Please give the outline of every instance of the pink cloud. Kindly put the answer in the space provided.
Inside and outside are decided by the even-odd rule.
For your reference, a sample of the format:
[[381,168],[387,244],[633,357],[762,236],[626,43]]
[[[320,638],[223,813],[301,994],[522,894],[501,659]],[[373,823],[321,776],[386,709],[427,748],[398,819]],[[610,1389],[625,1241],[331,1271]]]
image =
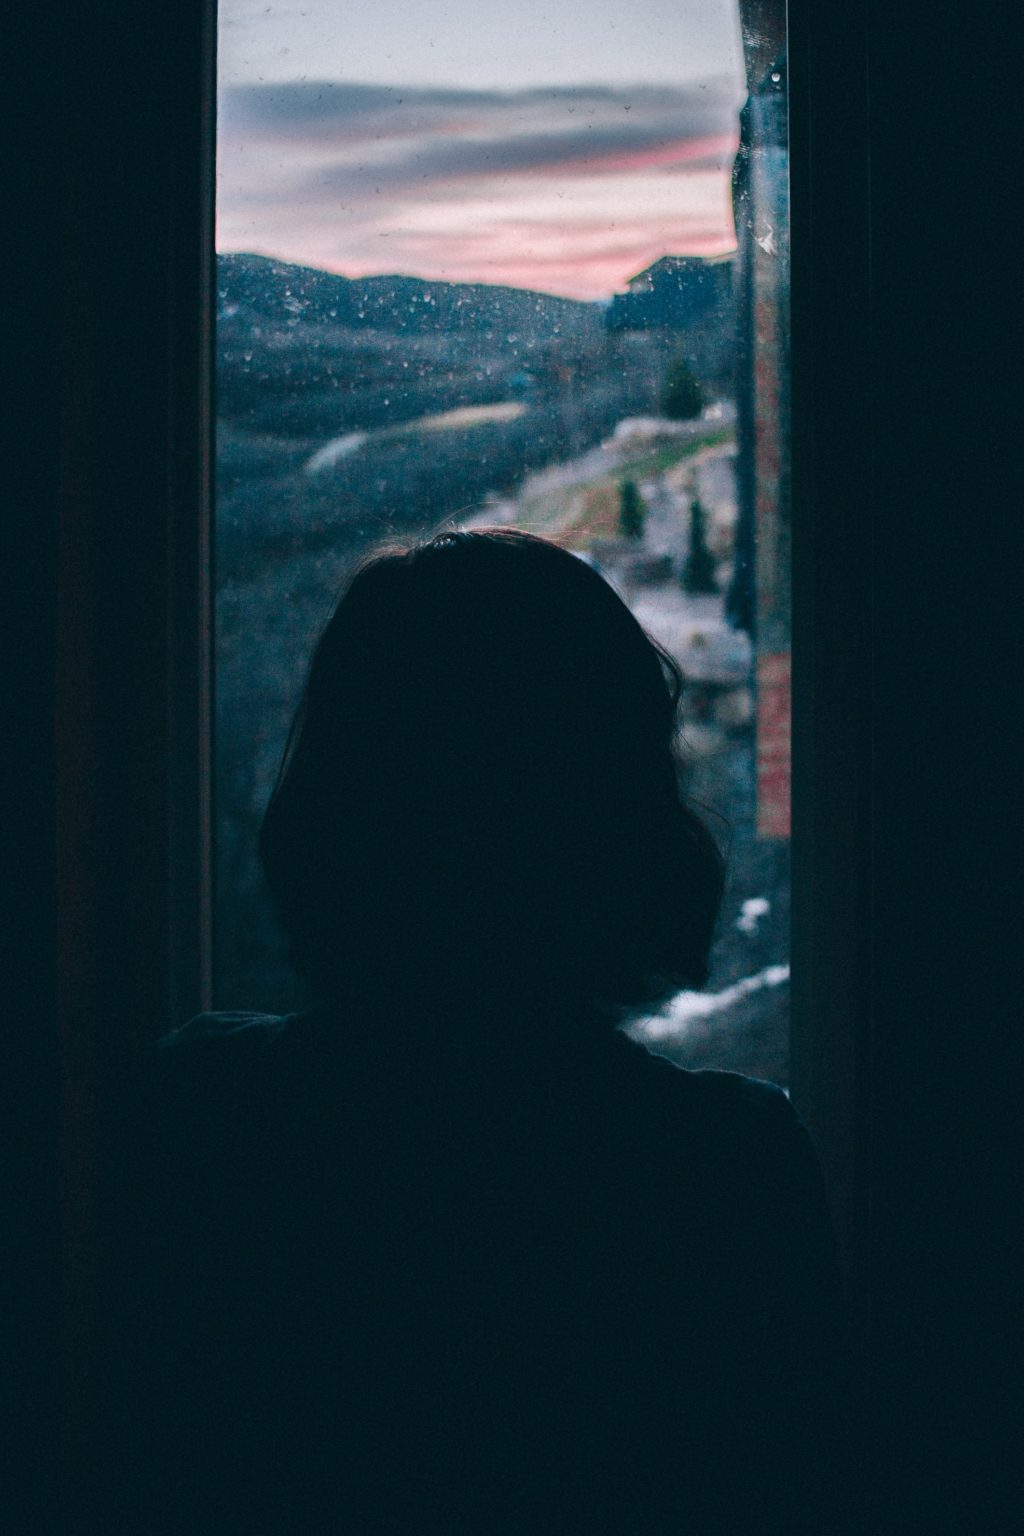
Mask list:
[[598,174],[684,167],[689,170],[730,166],[737,150],[738,135],[719,135],[700,139],[680,139],[640,149],[587,158],[566,161],[560,170],[571,170],[578,174]]
[[[624,287],[627,280],[666,253],[714,256],[728,254],[736,247],[732,229],[720,227],[689,228],[684,231],[677,225],[639,225],[632,229],[616,230],[614,236],[587,249],[572,227],[549,234],[550,238],[535,239],[527,249],[507,239],[470,238],[454,242],[424,236],[406,243],[406,253],[414,258],[400,267],[432,280],[493,283],[597,301]],[[334,268],[350,276],[367,276],[382,270],[379,259]],[[329,265],[323,261],[314,261],[313,265]]]
[[381,86],[319,86],[238,97],[222,124],[217,248],[258,251],[352,276],[390,271],[440,280],[504,283],[582,298],[605,298],[662,253],[721,255],[735,247],[729,176],[737,142],[735,103],[720,92],[583,88],[559,93],[386,92]]

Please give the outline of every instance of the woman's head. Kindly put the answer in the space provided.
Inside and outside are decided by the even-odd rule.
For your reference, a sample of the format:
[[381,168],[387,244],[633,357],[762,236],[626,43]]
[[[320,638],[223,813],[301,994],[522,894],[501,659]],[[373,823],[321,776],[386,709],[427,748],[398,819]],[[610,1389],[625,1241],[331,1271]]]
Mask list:
[[680,799],[674,748],[679,675],[603,579],[577,557],[528,534],[498,531],[442,535],[422,547],[378,556],[359,569],[319,641],[282,775],[265,818],[260,851],[296,965],[320,995],[367,1000],[388,995],[432,1001],[557,998],[627,1010],[649,1006],[678,986],[702,984],[722,882],[721,858],[707,830]]

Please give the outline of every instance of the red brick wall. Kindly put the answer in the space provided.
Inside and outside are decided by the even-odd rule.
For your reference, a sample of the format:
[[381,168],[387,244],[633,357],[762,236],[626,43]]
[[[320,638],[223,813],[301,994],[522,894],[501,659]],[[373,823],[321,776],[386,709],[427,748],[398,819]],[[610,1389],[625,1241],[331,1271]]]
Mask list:
[[791,671],[789,651],[761,652],[757,658],[757,835],[762,838],[789,838],[791,826],[790,801],[791,723],[790,685]]

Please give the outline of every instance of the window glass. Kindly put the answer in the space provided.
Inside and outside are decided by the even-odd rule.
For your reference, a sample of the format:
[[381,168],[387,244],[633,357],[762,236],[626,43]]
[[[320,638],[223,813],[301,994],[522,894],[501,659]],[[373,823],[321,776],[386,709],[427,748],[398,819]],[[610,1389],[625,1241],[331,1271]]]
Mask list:
[[636,1030],[649,1046],[688,1065],[727,1067],[788,1080],[789,764],[788,241],[784,9],[776,0],[636,0],[632,6],[517,0],[485,21],[472,1],[312,0],[301,6],[222,0],[219,13],[217,261],[216,696],[216,989],[218,1006],[282,1009],[302,1003],[257,870],[256,841],[313,640],[351,568],[376,544],[456,526],[515,525],[558,541],[597,566],[682,666],[685,791],[703,806],[729,852],[729,882],[707,990],[683,994]]

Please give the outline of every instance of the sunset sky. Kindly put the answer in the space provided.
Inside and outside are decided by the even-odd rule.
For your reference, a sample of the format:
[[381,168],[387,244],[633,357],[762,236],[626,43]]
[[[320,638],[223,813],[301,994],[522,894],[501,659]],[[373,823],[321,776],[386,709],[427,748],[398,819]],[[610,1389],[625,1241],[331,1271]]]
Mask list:
[[728,182],[744,89],[736,0],[515,0],[488,13],[479,1],[313,0],[274,6],[260,0],[220,0],[217,249],[254,251],[355,276],[385,272],[451,280],[504,283],[582,298],[605,298],[651,261],[667,253],[718,254],[734,246]]

